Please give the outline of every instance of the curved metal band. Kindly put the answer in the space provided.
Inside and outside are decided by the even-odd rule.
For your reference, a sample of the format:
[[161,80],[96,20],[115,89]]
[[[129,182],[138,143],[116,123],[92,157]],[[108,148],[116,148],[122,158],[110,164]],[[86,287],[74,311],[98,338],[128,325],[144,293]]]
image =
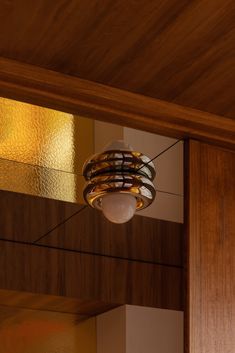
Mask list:
[[112,175],[106,175],[94,177],[91,181],[88,182],[84,190],[84,198],[89,205],[97,209],[101,209],[102,203],[102,197],[107,194],[111,192],[116,192],[129,194],[133,195],[136,199],[137,203],[136,209],[140,210],[150,205],[153,201],[156,195],[155,189],[153,183],[147,178],[141,175],[117,174]]
[[90,180],[94,177],[99,175],[121,173],[139,174],[153,180],[156,174],[154,165],[148,157],[138,152],[128,151],[118,151],[114,150],[112,151],[107,151],[100,154],[96,154],[86,161],[85,166],[84,164],[83,174],[86,180]]

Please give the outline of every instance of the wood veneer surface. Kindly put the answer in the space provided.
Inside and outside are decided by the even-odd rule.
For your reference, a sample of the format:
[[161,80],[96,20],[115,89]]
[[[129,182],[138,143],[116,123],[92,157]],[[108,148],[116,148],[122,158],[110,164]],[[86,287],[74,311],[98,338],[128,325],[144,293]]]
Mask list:
[[0,25],[0,55],[6,57],[63,73],[146,95],[235,119],[235,103],[234,99],[235,81],[235,31],[234,27],[235,15],[235,5],[233,0],[201,0],[197,1],[175,0],[154,1],[150,0],[131,1],[119,0],[114,2],[109,0],[102,1],[102,6],[97,0],[74,0],[67,2],[60,0],[53,2],[42,0],[35,2],[24,0],[2,1],[0,5],[1,20]]
[[84,206],[5,191],[0,191],[0,204],[1,208],[0,221],[0,244],[1,248],[0,265],[0,304],[25,308],[32,308],[57,311],[74,312],[83,315],[93,315],[107,310],[121,304],[134,304],[182,310],[182,225],[175,223],[137,216],[127,225],[116,227],[106,220],[100,212],[89,209]]
[[40,246],[10,242],[2,240],[0,244],[1,257],[0,258],[0,288],[6,290],[22,291],[31,293],[58,296],[88,301],[93,301],[112,304],[129,304],[149,306],[180,310],[182,309],[182,272],[181,268],[157,265],[149,263],[143,263],[136,261],[125,260],[77,253],[69,251],[47,248]]
[[102,213],[88,207],[73,217],[39,241],[39,244],[63,248],[72,249],[79,251],[129,259],[169,265],[179,267],[183,267],[183,225],[181,224],[168,221],[164,221],[147,217],[136,216],[128,223],[121,225],[113,224],[105,219]]
[[178,267],[182,267],[183,251],[183,227],[181,224],[168,221],[164,221],[147,217],[135,216],[131,221],[126,224],[120,225],[115,225],[106,220],[102,213],[82,205],[65,202],[28,195],[5,191],[0,191],[0,239],[10,240],[29,243],[37,242],[38,244],[92,254],[105,255],[111,257],[116,257],[150,262],[174,266]]
[[188,149],[188,192],[189,198],[186,210],[187,214],[188,260],[188,276],[187,314],[186,351],[192,353],[203,353],[214,352],[233,353],[235,348],[235,238],[235,153],[195,141],[190,141]]
[[39,197],[7,191],[0,191],[0,238],[3,239],[17,240],[21,241],[32,242],[49,232],[61,223],[78,212],[83,209],[84,205],[75,204],[71,203]]

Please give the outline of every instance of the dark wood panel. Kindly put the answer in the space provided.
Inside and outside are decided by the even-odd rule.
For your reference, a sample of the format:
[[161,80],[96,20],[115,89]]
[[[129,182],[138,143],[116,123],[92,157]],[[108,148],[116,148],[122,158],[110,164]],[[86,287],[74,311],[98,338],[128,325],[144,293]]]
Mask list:
[[4,290],[0,289],[0,305],[8,307],[27,308],[27,309],[47,311],[51,311],[69,313],[78,314],[81,318],[85,318],[91,316],[97,315],[117,307],[116,304],[101,302],[103,301],[87,300],[81,300],[74,298],[60,297],[62,296],[47,295],[16,291],[12,290]]
[[0,241],[0,288],[6,290],[13,290],[33,293],[59,296],[112,304],[131,304],[157,307],[180,310],[182,309],[182,270],[178,268],[137,262],[91,255],[82,254],[54,249],[45,248],[39,246]]
[[93,209],[87,207],[85,210],[73,217],[64,224],[57,228],[46,237],[42,239],[40,243],[52,246],[72,249],[82,251],[132,259],[141,260],[179,266],[183,266],[183,225],[178,223],[139,216],[135,216],[130,222],[120,225],[114,224],[106,220],[102,213]]
[[77,212],[83,209],[84,205],[75,204],[28,195],[5,191],[0,191],[0,238],[32,242],[45,234],[59,224]]
[[92,82],[54,72],[37,67],[19,63],[2,58],[0,58],[0,93],[3,97],[7,97],[24,101],[88,117],[152,132],[179,138],[190,137],[197,138],[205,141],[209,141],[234,148],[235,142],[235,121],[227,118],[174,104],[102,85]]
[[50,2],[46,0],[39,0],[35,3],[27,0],[17,0],[13,1],[1,1],[0,42],[0,55],[74,76],[83,78],[161,99],[177,103],[224,116],[235,118],[235,103],[234,99],[235,81],[235,32],[234,28],[235,14],[235,5],[233,0],[200,0],[196,1],[178,0],[164,0],[159,1],[149,0],[130,1],[120,0],[115,1],[103,0],[101,7],[97,0],[79,0]]
[[188,256],[187,317],[186,350],[191,353],[197,352],[206,353],[210,352],[219,353],[229,353],[234,352],[235,344],[235,229],[235,152],[221,149],[198,142],[190,141],[188,149],[188,170],[189,174],[188,185],[189,200],[186,206],[187,216]]
[[82,205],[74,204],[27,195],[4,191],[0,191],[0,239],[17,240],[31,243],[43,237],[40,243],[48,246],[64,248],[90,253],[96,253],[105,255],[166,264],[177,266],[182,266],[183,250],[182,244],[183,240],[183,229],[182,224],[139,216],[135,216],[131,221],[126,224],[120,225],[113,224],[105,219],[101,212],[95,210]]

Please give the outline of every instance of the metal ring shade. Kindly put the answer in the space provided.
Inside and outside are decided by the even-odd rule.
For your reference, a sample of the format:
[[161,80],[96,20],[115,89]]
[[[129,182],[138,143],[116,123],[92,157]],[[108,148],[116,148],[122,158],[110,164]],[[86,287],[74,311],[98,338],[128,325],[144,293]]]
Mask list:
[[120,172],[137,173],[145,176],[151,180],[153,180],[156,174],[154,165],[152,161],[146,156],[139,152],[129,151],[124,151],[110,150],[112,151],[107,151],[100,154],[95,154],[89,159],[85,162],[83,170],[83,174],[86,180],[89,180],[93,177],[97,175],[115,172]]
[[121,151],[111,150],[93,156],[84,164],[83,173],[84,176],[87,181],[83,194],[84,198],[88,205],[95,208],[100,209],[102,208],[102,197],[113,192],[117,193],[130,194],[136,198],[136,210],[140,210],[150,205],[153,201],[156,195],[155,189],[152,181],[156,174],[154,165],[149,158],[138,152],[128,151]]
[[152,203],[154,199],[156,194],[153,183],[149,179],[144,177],[140,175],[124,175],[114,174],[116,175],[104,176],[98,176],[89,181],[86,186],[84,190],[84,198],[89,205],[95,208],[100,209],[102,208],[102,197],[108,193],[117,192],[126,194],[130,194],[136,198],[136,209],[140,210],[148,206]]

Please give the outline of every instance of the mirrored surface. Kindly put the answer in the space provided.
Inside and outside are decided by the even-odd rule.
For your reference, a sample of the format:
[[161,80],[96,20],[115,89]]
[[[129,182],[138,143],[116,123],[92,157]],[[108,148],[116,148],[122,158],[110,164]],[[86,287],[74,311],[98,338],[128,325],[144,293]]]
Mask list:
[[[183,237],[182,227],[183,219],[183,142],[171,138],[73,115],[6,99],[0,98],[0,107],[0,239],[33,244],[100,256],[114,257],[178,267],[182,267]],[[156,197],[151,206],[139,212],[127,223],[118,225],[108,221],[101,212],[87,206],[83,198],[84,178],[82,174],[82,166],[86,159],[95,153],[100,152],[113,140],[123,140],[135,150],[147,155],[154,163],[156,170],[156,176],[154,183],[156,190]]]
[[88,157],[103,150],[107,144],[114,140],[123,140],[135,150],[143,153],[153,160],[157,173],[154,183],[157,193],[156,199],[152,205],[144,210],[139,212],[138,215],[181,223],[183,222],[183,142],[170,138],[133,129],[81,117],[29,104],[1,98],[0,103],[0,189],[76,203],[84,204],[82,193],[84,186],[84,179],[82,175],[82,165]]

